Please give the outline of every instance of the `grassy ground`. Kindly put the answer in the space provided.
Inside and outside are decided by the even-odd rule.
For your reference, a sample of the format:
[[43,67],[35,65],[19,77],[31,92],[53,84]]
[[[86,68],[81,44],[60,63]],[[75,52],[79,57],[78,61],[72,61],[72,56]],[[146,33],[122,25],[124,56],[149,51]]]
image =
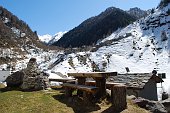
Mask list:
[[[111,111],[111,104],[104,102],[94,105],[95,104],[85,105],[81,98],[74,97],[70,98],[66,98],[63,93],[59,90],[40,91],[26,92],[18,91],[12,90],[14,91],[8,91],[0,89],[0,113],[110,113]],[[128,109],[127,109],[121,112],[124,113],[149,113],[149,112],[134,105],[133,104],[132,102],[128,101]]]

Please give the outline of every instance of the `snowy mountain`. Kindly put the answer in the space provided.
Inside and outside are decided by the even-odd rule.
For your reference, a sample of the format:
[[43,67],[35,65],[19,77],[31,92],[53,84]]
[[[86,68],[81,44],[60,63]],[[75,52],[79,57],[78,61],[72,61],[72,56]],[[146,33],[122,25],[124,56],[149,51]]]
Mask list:
[[48,34],[44,35],[38,35],[40,41],[41,41],[46,44],[48,44],[49,41],[52,40],[52,36]]
[[66,32],[67,34],[67,31],[63,32],[59,32],[54,35],[50,41],[49,39],[48,45],[52,45],[53,43],[58,41]]
[[67,32],[68,33],[64,34],[62,38],[53,44],[53,45],[66,48],[72,47],[76,47],[89,46],[96,44],[99,39],[102,39],[108,36],[113,32],[119,28],[125,27],[136,20],[137,20],[137,18],[118,8],[112,7],[110,7],[98,15],[90,18],[81,23],[80,25]]
[[40,36],[42,35],[40,35],[38,36],[41,41],[46,44],[49,45],[53,44],[53,43],[58,41],[66,32],[67,31],[63,32],[59,32],[57,33],[53,36],[52,36],[48,34]]

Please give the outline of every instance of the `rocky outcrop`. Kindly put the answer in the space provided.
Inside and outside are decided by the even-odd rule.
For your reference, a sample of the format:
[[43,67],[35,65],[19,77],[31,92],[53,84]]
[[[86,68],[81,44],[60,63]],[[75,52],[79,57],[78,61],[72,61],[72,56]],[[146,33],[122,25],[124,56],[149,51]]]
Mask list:
[[27,68],[22,70],[23,71],[17,72],[8,77],[6,81],[7,83],[7,87],[15,87],[13,86],[21,88],[23,90],[41,90],[49,87],[49,83],[48,76],[46,73],[42,72],[38,69],[38,64],[37,66],[36,60],[35,58],[31,58],[27,65]]

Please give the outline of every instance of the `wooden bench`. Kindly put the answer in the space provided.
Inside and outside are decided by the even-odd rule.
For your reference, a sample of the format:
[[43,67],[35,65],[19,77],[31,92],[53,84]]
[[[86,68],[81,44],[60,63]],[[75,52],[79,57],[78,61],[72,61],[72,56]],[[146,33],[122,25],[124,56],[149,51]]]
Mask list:
[[[110,82],[106,82],[106,89],[112,89],[112,87],[114,87],[116,85],[124,85],[124,83],[116,83]],[[96,84],[96,82],[94,81],[86,81],[86,83],[85,84],[89,86],[95,86]]]
[[[50,78],[49,80],[50,82],[53,81],[57,82],[68,83],[75,84],[76,82],[76,80],[75,79],[61,78],[56,78],[58,79],[54,78]],[[54,85],[50,86],[52,89],[58,89],[64,87],[61,85],[55,86],[57,85],[53,86]]]
[[64,83],[62,86],[66,88],[72,89],[76,89],[88,92],[94,94],[95,94],[98,88],[94,86],[80,85],[76,84]]
[[[65,89],[65,94],[67,97],[71,97],[72,95],[73,90],[79,90],[83,91],[83,98],[86,100],[90,100],[92,96],[94,96],[98,90],[98,87],[92,86],[81,85],[75,84],[65,83],[62,85]],[[77,94],[78,96],[82,96],[78,94],[78,91]]]

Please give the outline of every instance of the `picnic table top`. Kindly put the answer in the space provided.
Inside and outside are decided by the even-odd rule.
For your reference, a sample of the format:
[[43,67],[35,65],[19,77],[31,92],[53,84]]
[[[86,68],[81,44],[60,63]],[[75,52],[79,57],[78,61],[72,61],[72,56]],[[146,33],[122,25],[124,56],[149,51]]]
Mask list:
[[97,77],[104,78],[102,77],[106,78],[110,76],[117,76],[117,72],[80,72],[82,73],[79,72],[77,73],[68,73],[68,76],[79,77],[90,77],[94,78],[92,77],[99,78]]
[[75,80],[74,78],[49,78],[49,81],[52,81],[63,82]]

